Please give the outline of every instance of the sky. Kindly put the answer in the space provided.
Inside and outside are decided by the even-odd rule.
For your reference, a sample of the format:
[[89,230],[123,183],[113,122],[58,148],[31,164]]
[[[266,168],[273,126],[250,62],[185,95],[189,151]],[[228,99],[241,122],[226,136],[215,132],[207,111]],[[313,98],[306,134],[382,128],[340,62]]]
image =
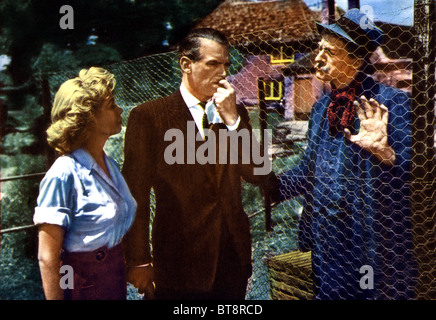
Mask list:
[[[413,26],[413,4],[414,0],[360,0],[360,8],[372,10],[373,14],[373,20],[377,22],[377,21],[409,26]],[[322,0],[304,0],[305,2],[312,10],[319,9],[322,2]],[[348,8],[348,0],[335,0],[336,5],[346,11]],[[366,11],[367,14],[370,14],[370,11]]]

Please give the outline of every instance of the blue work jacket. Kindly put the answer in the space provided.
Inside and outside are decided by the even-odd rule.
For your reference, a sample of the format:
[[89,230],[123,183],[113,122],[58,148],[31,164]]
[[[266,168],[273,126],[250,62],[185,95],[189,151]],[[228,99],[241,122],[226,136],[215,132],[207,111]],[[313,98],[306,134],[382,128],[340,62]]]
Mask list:
[[[345,138],[343,132],[331,132],[326,113],[331,100],[328,94],[323,96],[313,107],[309,121],[307,149],[300,163],[295,167],[279,176],[281,200],[303,195],[305,203],[299,226],[299,246],[302,251],[312,251],[312,263],[316,299],[407,299],[413,297],[414,283],[416,268],[413,252],[411,229],[410,177],[411,161],[411,121],[410,100],[408,94],[398,89],[376,82],[369,76],[363,76],[356,93],[356,99],[363,95],[368,99],[373,98],[389,109],[388,132],[388,143],[395,151],[396,161],[394,166],[383,165],[376,157]],[[356,115],[353,127],[354,133],[358,132],[360,123]]]

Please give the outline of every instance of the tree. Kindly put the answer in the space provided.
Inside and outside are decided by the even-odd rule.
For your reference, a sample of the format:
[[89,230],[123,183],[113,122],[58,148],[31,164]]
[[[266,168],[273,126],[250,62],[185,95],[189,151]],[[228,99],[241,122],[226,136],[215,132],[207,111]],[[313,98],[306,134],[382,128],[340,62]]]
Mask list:
[[39,55],[44,45],[50,43],[64,50],[68,49],[74,52],[85,46],[89,37],[93,35],[97,37],[97,42],[118,52],[121,58],[125,60],[135,58],[147,54],[171,50],[185,32],[191,28],[194,21],[205,16],[219,4],[222,0],[168,0],[164,2],[160,0],[77,0],[69,4],[74,10],[74,29],[63,29],[59,26],[59,22],[63,15],[59,10],[66,2],[62,0],[25,0],[21,1],[9,0],[3,0],[0,4],[0,16],[2,37],[7,39],[9,45],[0,47],[0,54],[8,54],[12,59],[8,69],[15,85],[20,85],[28,80],[32,72],[31,64]]

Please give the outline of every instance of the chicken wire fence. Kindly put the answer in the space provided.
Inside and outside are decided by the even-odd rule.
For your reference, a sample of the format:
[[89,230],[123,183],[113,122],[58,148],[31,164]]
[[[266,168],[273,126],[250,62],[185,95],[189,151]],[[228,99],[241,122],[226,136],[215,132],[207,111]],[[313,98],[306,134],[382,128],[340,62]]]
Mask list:
[[[328,295],[324,298],[341,298],[340,292],[343,288],[347,297],[353,295],[353,290],[364,294],[356,297],[369,297],[365,294],[371,291],[371,279],[367,277],[369,270],[375,274],[374,286],[385,286],[384,294],[370,297],[394,299],[424,297],[434,297],[434,236],[434,218],[428,215],[429,208],[434,208],[434,179],[431,173],[433,144],[429,147],[428,139],[433,140],[433,133],[427,129],[429,123],[433,126],[433,119],[424,109],[430,99],[432,108],[430,114],[434,114],[434,91],[423,85],[425,95],[419,108],[415,107],[425,118],[408,114],[408,119],[399,119],[399,123],[405,123],[418,132],[424,130],[426,136],[397,137],[411,158],[416,153],[413,166],[407,169],[394,167],[393,171],[402,172],[404,176],[392,178],[406,183],[388,189],[389,181],[384,179],[386,169],[375,160],[351,147],[338,153],[320,152],[315,154],[325,160],[341,159],[345,163],[343,172],[316,167],[321,178],[309,179],[298,170],[297,177],[309,180],[308,194],[323,210],[311,214],[322,218],[311,224],[311,232],[322,236],[318,248],[326,255],[312,260],[314,270],[319,269],[316,284]],[[272,135],[272,143],[269,147],[273,171],[279,174],[298,167],[305,158],[305,152],[314,151],[307,138],[320,139],[311,135],[316,131],[309,128],[310,113],[315,102],[331,90],[314,77],[313,62],[320,38],[315,32],[304,41],[277,43],[275,35],[278,30],[264,30],[261,35],[262,40],[257,43],[243,36],[231,37],[231,65],[228,78],[237,93],[237,102],[248,109],[254,128],[268,128]],[[299,254],[299,231],[303,209],[314,206],[307,197],[297,196],[278,203],[266,204],[259,189],[243,182],[243,204],[250,219],[252,230],[253,273],[249,283],[246,299],[312,299],[314,287],[311,268],[298,270],[298,263],[291,259],[272,271],[273,261],[290,253]],[[108,141],[104,149],[122,166],[124,131],[130,111],[138,104],[165,96],[179,88],[181,76],[175,51],[104,66],[116,76],[115,100],[123,110],[123,130]],[[375,68],[374,79],[408,93],[413,94],[412,74],[417,75],[412,59],[414,47],[412,28],[398,27],[388,33],[388,38],[371,59]],[[77,75],[79,69],[62,72],[38,74],[34,78],[42,84],[42,91],[47,93],[45,101],[47,111],[57,89],[62,82]],[[343,273],[346,280],[353,279],[354,283],[334,283],[322,278],[330,275],[316,263],[324,263],[328,259],[333,273]],[[345,215],[341,212],[334,217],[328,215],[327,204],[334,211],[340,207],[347,208],[353,214]],[[379,259],[383,260],[383,270],[371,270]],[[271,230],[265,216],[271,213]],[[8,211],[2,200],[2,216]],[[406,258],[417,262],[414,266],[408,265]],[[353,261],[352,269],[341,262]],[[337,244],[328,243],[327,239],[336,239]],[[9,195],[8,203],[13,204],[15,199]],[[404,186],[410,190],[403,198]],[[368,269],[356,268],[357,262]],[[152,212],[154,208],[153,194],[151,194]],[[315,184],[324,185],[324,189],[316,188]],[[30,217],[34,213],[29,211],[24,213]],[[380,190],[391,190],[387,194]],[[334,148],[336,141],[329,146]],[[364,260],[361,255],[372,261]],[[416,293],[408,297],[409,292]],[[400,283],[392,283],[392,279]]]

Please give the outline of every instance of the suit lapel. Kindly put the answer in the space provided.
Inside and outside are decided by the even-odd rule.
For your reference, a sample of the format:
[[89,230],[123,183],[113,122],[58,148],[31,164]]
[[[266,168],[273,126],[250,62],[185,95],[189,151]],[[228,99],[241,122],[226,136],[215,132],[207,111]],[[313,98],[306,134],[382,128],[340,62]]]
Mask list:
[[177,128],[181,130],[185,135],[187,132],[187,124],[186,126],[187,121],[194,121],[192,116],[181,95],[180,90],[175,92],[175,93],[168,97],[167,105],[161,107],[165,108],[168,113],[168,118],[167,116],[168,122],[167,129]]
[[[170,101],[169,105],[175,106],[169,110],[169,128],[177,128],[183,132],[185,139],[185,146],[184,148],[186,160],[188,153],[193,153],[196,163],[197,163],[196,157],[198,148],[204,144],[204,141],[197,141],[196,137],[199,132],[191,113],[183,99],[179,89],[177,92],[170,96],[171,101]],[[206,172],[209,181],[215,185],[217,182],[217,170],[218,164],[206,164],[202,165],[198,165]],[[195,143],[187,140],[189,139],[194,139]],[[195,146],[194,150],[190,149],[190,146]],[[192,132],[192,128],[194,128],[194,133]],[[217,139],[218,135],[216,135]]]

